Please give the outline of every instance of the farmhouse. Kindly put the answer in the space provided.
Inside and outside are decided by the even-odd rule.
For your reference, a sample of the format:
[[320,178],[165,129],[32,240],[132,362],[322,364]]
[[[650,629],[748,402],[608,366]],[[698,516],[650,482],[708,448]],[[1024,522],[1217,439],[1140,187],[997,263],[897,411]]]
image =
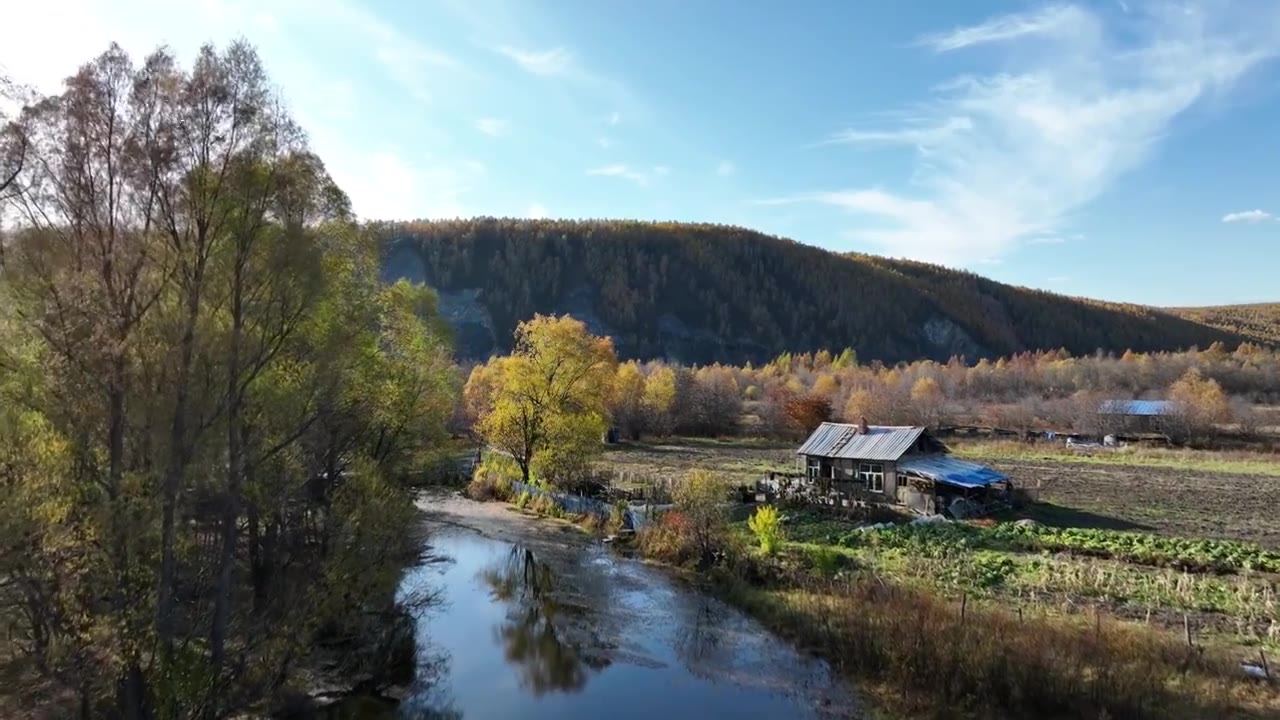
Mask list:
[[868,426],[864,419],[858,424],[823,422],[797,451],[802,471],[809,483],[819,487],[820,495],[841,506],[847,506],[859,501],[900,505],[924,514],[948,512],[958,514],[971,512],[1006,494],[1009,482],[1005,476],[983,465],[951,457],[945,445],[920,426]]

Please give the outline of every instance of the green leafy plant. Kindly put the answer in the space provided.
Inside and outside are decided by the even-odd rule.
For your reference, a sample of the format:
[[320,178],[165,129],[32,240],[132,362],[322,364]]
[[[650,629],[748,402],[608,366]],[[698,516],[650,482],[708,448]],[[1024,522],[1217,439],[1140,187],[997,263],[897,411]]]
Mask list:
[[514,502],[514,505],[519,509],[524,510],[531,500],[531,495],[527,490],[522,492],[521,492]]
[[754,515],[748,519],[748,527],[755,536],[763,553],[770,555],[776,552],[781,545],[783,538],[780,517],[777,510],[772,506],[766,505],[757,509]]
[[821,577],[828,578],[834,577],[839,571],[842,558],[838,551],[831,547],[823,545],[815,547],[808,551],[809,562],[814,572]]

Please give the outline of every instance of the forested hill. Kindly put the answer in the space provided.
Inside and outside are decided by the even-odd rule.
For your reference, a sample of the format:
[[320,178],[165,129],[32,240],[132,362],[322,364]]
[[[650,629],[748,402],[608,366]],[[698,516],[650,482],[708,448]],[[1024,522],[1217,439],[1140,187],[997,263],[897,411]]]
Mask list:
[[613,221],[565,221],[479,218],[472,220],[375,224],[384,249],[384,278],[424,281],[440,291],[442,311],[457,331],[459,353],[472,359],[508,349],[515,324],[537,313],[571,313],[597,332],[612,336],[623,358],[664,358],[690,363],[762,361],[782,353],[853,347],[863,361],[994,357],[1031,349],[1065,348],[1077,355],[1100,349],[1148,351],[1203,346],[1219,340],[1234,346],[1241,336],[1151,308],[1094,302],[1001,284],[972,274],[925,264],[860,255],[842,255],[741,228],[715,225]]

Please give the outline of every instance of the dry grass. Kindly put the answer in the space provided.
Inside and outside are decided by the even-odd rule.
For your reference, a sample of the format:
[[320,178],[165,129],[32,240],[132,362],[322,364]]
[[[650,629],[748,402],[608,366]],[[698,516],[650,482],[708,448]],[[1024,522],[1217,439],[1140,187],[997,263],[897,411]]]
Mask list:
[[1280,454],[1240,450],[1217,451],[1139,447],[1135,446],[1087,451],[1071,449],[1062,444],[1052,443],[1029,444],[1015,441],[952,442],[950,446],[955,455],[977,459],[999,459],[1060,462],[1090,465],[1128,466],[1158,469],[1272,477],[1280,477]]
[[1280,711],[1280,692],[1243,677],[1233,661],[1201,648],[1191,649],[1172,635],[1098,616],[1087,618],[1015,614],[991,607],[945,601],[930,593],[858,575],[846,580],[827,581],[809,577],[778,589],[755,587],[729,576],[720,587],[725,596],[777,630],[809,646],[857,682],[879,687],[892,706],[911,716],[954,716],[958,712],[981,716],[1048,717],[1178,718],[1273,717]]

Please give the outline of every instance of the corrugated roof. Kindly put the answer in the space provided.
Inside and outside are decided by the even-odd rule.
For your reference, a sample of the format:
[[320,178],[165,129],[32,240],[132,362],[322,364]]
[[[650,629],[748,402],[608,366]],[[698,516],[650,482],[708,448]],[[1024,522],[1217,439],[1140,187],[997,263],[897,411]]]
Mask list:
[[1176,403],[1170,401],[1156,400],[1106,400],[1101,403],[1098,412],[1105,415],[1150,416],[1160,416],[1172,414],[1176,408]]
[[912,473],[939,482],[967,488],[983,487],[998,482],[1007,480],[1006,476],[984,465],[944,455],[923,455],[910,457],[898,463],[897,468],[898,473]]
[[840,423],[822,423],[798,450],[796,454],[836,458],[887,461],[895,461],[908,451],[924,431],[924,427],[869,426],[867,434],[859,433],[859,425]]

